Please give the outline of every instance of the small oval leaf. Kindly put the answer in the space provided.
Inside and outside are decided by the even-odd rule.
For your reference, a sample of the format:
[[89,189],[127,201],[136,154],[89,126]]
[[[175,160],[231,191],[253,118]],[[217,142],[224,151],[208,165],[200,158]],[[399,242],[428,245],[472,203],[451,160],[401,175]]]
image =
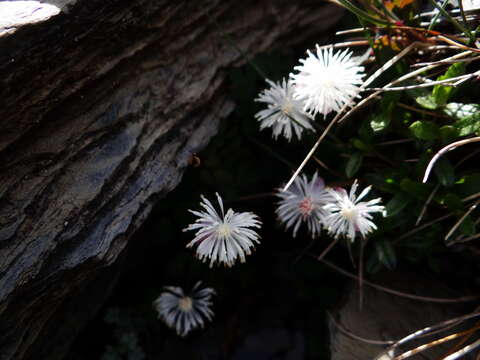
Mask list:
[[354,153],[349,159],[346,165],[346,167],[345,172],[348,178],[352,177],[356,174],[360,167],[363,161],[363,155],[360,153]]
[[439,131],[438,126],[434,123],[430,121],[415,121],[409,128],[415,137],[424,140],[433,140],[439,137]]

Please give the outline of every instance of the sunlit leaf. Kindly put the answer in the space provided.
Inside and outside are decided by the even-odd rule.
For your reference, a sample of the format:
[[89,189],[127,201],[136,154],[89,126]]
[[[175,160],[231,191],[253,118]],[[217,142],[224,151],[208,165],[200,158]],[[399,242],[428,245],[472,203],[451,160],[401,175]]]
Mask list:
[[433,140],[439,137],[440,133],[439,132],[438,126],[434,123],[430,121],[415,121],[409,128],[415,137],[424,140]]
[[435,99],[432,95],[428,95],[424,96],[419,96],[415,98],[415,100],[418,104],[424,108],[432,110],[434,110],[438,108],[438,105]]
[[445,107],[444,112],[449,115],[457,119],[453,126],[458,129],[459,136],[464,136],[472,134],[477,132],[480,128],[480,105],[478,104],[449,103]]
[[[452,93],[455,87],[451,86],[439,85],[434,85],[432,92],[432,96],[434,100],[437,105],[442,106],[446,104]],[[465,64],[462,62],[458,63],[453,63],[447,70],[444,75],[439,76],[437,79],[439,81],[462,75],[465,73]]]

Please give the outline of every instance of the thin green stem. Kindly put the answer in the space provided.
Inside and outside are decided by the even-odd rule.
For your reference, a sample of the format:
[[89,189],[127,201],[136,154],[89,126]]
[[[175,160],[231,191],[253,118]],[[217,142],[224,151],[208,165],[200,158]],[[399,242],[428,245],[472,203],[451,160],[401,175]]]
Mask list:
[[390,22],[374,17],[369,14],[365,11],[352,4],[349,0],[338,0],[339,3],[347,9],[358,16],[368,21],[377,25],[381,25],[386,26],[390,25]]
[[468,45],[470,46],[474,44],[475,40],[476,34],[472,32],[465,15],[463,5],[463,1],[461,0],[458,1],[459,5],[460,12],[462,19],[462,20],[466,28],[469,32],[469,35],[470,41]]
[[450,15],[445,9],[434,0],[429,0],[431,4],[437,8],[440,12],[441,13],[460,31],[464,34],[467,35],[470,39],[470,41],[474,41],[474,38],[471,32]]
[[[433,30],[434,26],[435,26],[437,21],[440,16],[441,13],[439,12],[437,12],[431,20],[429,25],[428,30]],[[442,4],[441,5],[442,9],[445,8],[449,1],[450,0],[444,0]]]

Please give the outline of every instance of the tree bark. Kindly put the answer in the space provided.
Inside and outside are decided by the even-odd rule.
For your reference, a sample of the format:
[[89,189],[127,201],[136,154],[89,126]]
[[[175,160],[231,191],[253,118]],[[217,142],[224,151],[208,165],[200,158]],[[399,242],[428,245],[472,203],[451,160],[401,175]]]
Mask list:
[[41,23],[11,26],[0,34],[0,167],[0,359],[60,359],[81,325],[68,316],[75,310],[87,319],[108,294],[108,286],[96,286],[94,280],[102,278],[101,284],[111,283],[115,277],[107,268],[114,264],[132,235],[147,217],[153,205],[177,185],[191,156],[203,148],[216,131],[219,121],[231,112],[233,104],[226,96],[225,74],[228,66],[244,64],[247,60],[238,51],[251,55],[271,48],[275,45],[299,42],[322,32],[339,18],[341,10],[320,1],[253,1],[215,0],[190,1],[110,0],[54,0],[42,2],[57,5],[62,12]]

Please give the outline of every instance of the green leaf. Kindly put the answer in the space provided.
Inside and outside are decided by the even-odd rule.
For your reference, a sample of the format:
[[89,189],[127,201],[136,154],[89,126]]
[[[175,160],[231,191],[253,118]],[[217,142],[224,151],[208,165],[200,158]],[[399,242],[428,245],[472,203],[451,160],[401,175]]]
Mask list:
[[400,92],[392,92],[384,94],[380,102],[380,112],[373,116],[370,122],[370,126],[374,132],[378,132],[384,130],[390,124],[397,102],[400,100],[401,94]]
[[[439,107],[445,105],[452,94],[454,87],[450,86],[440,85],[434,85],[432,92],[432,96],[435,102]],[[459,76],[465,73],[465,63],[455,63],[450,66],[447,70],[445,74],[437,78],[438,81],[445,80],[454,77]]]
[[472,134],[477,132],[480,128],[480,113],[476,114],[476,115],[464,118],[457,121],[453,124],[459,131],[459,136],[464,136]]
[[381,113],[376,115],[371,119],[370,124],[371,127],[374,132],[378,132],[383,130],[388,127],[390,123],[391,117],[385,113]]
[[435,99],[432,95],[428,95],[424,96],[420,96],[415,98],[415,100],[418,104],[424,108],[431,110],[434,110],[438,108],[438,105]]
[[386,204],[386,210],[387,216],[391,216],[395,215],[401,211],[409,204],[410,200],[410,199],[405,196],[404,194],[398,193]]
[[358,133],[360,137],[361,138],[365,141],[367,142],[371,142],[370,141],[374,135],[374,133],[370,125],[370,122],[367,118],[366,121],[363,121],[360,126],[358,130]]
[[455,180],[454,169],[449,160],[444,157],[442,158],[441,158],[436,162],[434,167],[434,171],[439,180],[440,184],[447,187],[453,185]]
[[362,154],[357,152],[350,157],[346,165],[346,167],[345,172],[348,178],[352,177],[356,174],[360,167],[363,161],[363,156]]
[[415,137],[424,140],[433,140],[439,137],[440,133],[437,125],[430,121],[415,121],[409,128]]
[[425,200],[429,195],[431,191],[431,186],[427,184],[416,182],[408,178],[404,178],[400,183],[400,188],[413,197],[414,197],[420,200]]
[[445,196],[441,201],[440,203],[446,205],[449,210],[454,211],[462,211],[464,210],[464,206],[462,200],[461,202],[461,198],[456,195],[452,193],[449,193],[445,195]]
[[432,91],[432,96],[433,100],[437,105],[437,107],[442,106],[446,104],[452,92],[453,88],[452,86],[436,85],[435,85]]
[[450,103],[445,106],[444,111],[446,114],[457,119],[461,119],[467,117],[477,114],[480,112],[480,105],[478,104],[472,104],[454,103]]
[[470,215],[463,220],[459,227],[460,231],[465,235],[467,236],[471,236],[475,234],[476,232],[476,228],[475,223],[471,217],[470,218]]
[[353,140],[353,143],[354,147],[364,152],[371,152],[373,149],[372,145],[364,142],[364,141],[361,140],[356,138],[356,139]]
[[466,197],[480,192],[480,174],[476,173],[476,174],[467,175],[462,178],[455,183],[455,191],[461,198]]
[[380,263],[381,263],[390,269],[394,269],[397,263],[396,255],[394,250],[390,242],[388,241],[377,241],[375,244],[375,248],[377,257]]
[[464,136],[472,134],[477,132],[480,128],[480,104],[477,104],[448,103],[445,108],[444,113],[458,120],[452,125],[458,130],[460,136]]
[[445,125],[439,128],[440,136],[443,142],[450,142],[452,141],[459,136],[459,132],[457,128],[453,126],[449,125]]

